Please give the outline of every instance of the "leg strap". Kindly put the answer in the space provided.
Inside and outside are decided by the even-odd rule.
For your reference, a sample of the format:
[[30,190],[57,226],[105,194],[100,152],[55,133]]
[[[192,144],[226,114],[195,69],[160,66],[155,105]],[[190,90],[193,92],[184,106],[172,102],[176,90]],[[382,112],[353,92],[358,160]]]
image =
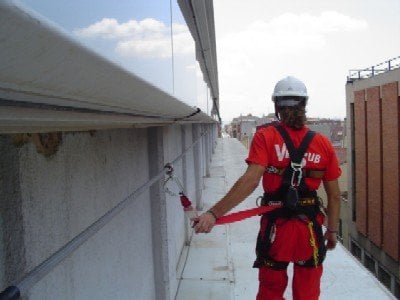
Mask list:
[[[254,263],[253,268],[259,268],[265,265],[272,264],[276,263],[271,263],[272,259],[268,255],[269,250],[271,246],[271,242],[270,239],[272,227],[277,219],[278,218],[283,217],[287,215],[287,210],[279,208],[268,213],[263,215],[262,218],[266,218],[266,224],[263,225],[258,234],[256,248],[256,253],[257,257]],[[263,222],[263,219],[260,221]]]
[[[275,270],[282,270],[287,268],[287,262],[277,261],[269,257],[268,253],[271,246],[270,238],[272,227],[278,218],[288,218],[292,216],[293,212],[283,209],[277,209],[267,214],[266,213],[267,222],[260,231],[257,238],[256,252],[257,256],[253,266],[255,268],[259,268],[265,266]],[[305,261],[295,262],[296,265],[303,267],[316,267],[322,264],[326,255],[326,248],[323,237],[322,227],[316,220],[315,213],[303,214],[297,216],[306,223],[310,232],[310,244],[313,249],[313,254],[311,258]]]
[[286,270],[289,263],[288,262],[278,261],[275,260],[271,258],[264,258],[260,259],[257,259],[254,263],[253,267],[256,268],[266,267],[271,269],[279,271]]

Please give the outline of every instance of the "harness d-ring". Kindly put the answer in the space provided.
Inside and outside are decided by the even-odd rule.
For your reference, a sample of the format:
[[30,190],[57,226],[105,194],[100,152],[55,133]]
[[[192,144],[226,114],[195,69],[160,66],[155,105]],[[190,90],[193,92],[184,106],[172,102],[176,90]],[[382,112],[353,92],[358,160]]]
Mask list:
[[258,196],[256,199],[256,206],[258,207],[262,206],[262,202],[261,202],[263,198],[263,196]]

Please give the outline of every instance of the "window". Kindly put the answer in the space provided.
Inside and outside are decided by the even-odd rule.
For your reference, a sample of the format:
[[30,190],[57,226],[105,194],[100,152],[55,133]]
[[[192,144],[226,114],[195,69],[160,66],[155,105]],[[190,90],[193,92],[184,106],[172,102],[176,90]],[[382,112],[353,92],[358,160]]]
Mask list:
[[382,266],[379,266],[378,269],[378,278],[390,291],[391,287],[391,276],[388,272],[384,270]]
[[353,241],[351,243],[351,253],[357,258],[361,261],[361,254],[362,252],[360,247]]
[[338,240],[341,242],[343,242],[343,230],[342,223],[342,219],[339,219],[339,225],[338,236]]
[[375,275],[376,275],[375,268],[375,260],[370,256],[366,254],[365,255],[364,264],[367,269]]

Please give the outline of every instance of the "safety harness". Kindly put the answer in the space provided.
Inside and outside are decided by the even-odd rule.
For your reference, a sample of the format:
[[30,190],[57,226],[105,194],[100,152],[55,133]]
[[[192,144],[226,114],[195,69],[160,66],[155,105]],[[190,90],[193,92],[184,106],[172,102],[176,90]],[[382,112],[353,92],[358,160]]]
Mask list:
[[303,160],[305,153],[315,134],[314,131],[309,130],[303,139],[298,148],[296,148],[286,130],[280,124],[273,124],[282,137],[289,152],[290,162],[286,168],[280,169],[273,166],[266,167],[266,172],[275,174],[283,177],[281,185],[275,193],[265,193],[261,201],[261,205],[268,206],[278,206],[278,208],[263,214],[262,218],[267,218],[267,222],[265,230],[261,229],[258,235],[256,249],[257,258],[254,263],[253,267],[257,268],[265,266],[277,270],[281,270],[286,269],[288,263],[274,260],[268,254],[274,234],[276,220],[298,218],[306,223],[310,233],[310,244],[313,249],[313,254],[311,258],[305,261],[295,262],[297,265],[305,267],[316,267],[322,263],[326,254],[326,249],[323,238],[322,227],[316,220],[317,214],[321,212],[320,207],[320,202],[318,197],[316,191],[310,191],[303,180],[305,176],[316,178],[323,178],[323,170],[304,170]]

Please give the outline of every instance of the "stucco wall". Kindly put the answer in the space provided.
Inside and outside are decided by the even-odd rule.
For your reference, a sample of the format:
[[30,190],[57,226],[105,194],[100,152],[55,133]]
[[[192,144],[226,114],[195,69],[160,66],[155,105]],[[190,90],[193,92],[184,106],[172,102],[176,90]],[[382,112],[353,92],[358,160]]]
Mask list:
[[[146,130],[116,130],[112,131],[98,131],[92,135],[88,133],[71,133],[63,135],[63,142],[55,156],[46,158],[38,154],[32,144],[25,144],[18,152],[19,167],[17,171],[19,175],[14,185],[20,188],[22,218],[14,226],[19,227],[22,220],[24,258],[25,262],[24,271],[28,271],[40,263],[131,193],[148,179],[147,171],[148,167],[146,136]],[[144,194],[87,242],[78,249],[75,253],[35,286],[31,292],[31,299],[84,299],[89,296],[101,299],[117,297],[122,299],[133,293],[151,298],[154,289],[151,251],[152,247],[151,240],[145,237],[151,236],[151,228],[149,219],[150,209],[149,197]],[[117,269],[119,276],[115,276]]]
[[[149,167],[155,164],[154,153],[148,151],[150,134],[147,129],[121,129],[91,132],[63,133],[61,145],[56,154],[49,158],[37,153],[35,147],[29,143],[19,148],[13,145],[10,136],[0,136],[1,155],[0,159],[1,191],[1,237],[0,258],[3,262],[0,276],[2,289],[18,280],[116,205],[149,180]],[[29,292],[29,299],[134,299],[157,299],[156,285],[164,280],[166,298],[174,299],[179,281],[177,270],[183,247],[191,231],[184,217],[178,197],[165,195],[160,183],[161,197],[146,191],[34,286]],[[158,161],[171,162],[193,143],[193,125],[180,126],[176,125],[158,129],[162,134],[161,152]],[[175,166],[175,173],[185,185],[188,195],[196,203],[196,186],[201,186],[202,177],[194,175],[202,171],[195,168],[195,159],[199,160],[201,166],[205,159],[192,149]],[[157,213],[156,217],[163,218],[155,227],[153,208],[164,201],[165,213]],[[159,264],[166,267],[167,279],[157,278]],[[201,154],[210,153],[211,149],[196,152]],[[162,247],[162,253],[153,250],[157,247]],[[165,228],[166,236],[158,233]],[[156,264],[156,259],[162,263]]]
[[[166,187],[177,195],[166,195],[167,217],[167,226],[169,242],[168,244],[169,268],[168,266],[170,282],[170,297],[173,298],[173,297],[178,285],[177,266],[184,242],[186,238],[185,222],[178,193],[179,189],[175,183],[169,182]],[[180,126],[170,126],[164,128],[164,157],[165,163],[171,162],[182,153],[182,134]],[[181,160],[174,165],[174,174],[180,181],[183,185],[183,168],[182,170],[183,161]]]

